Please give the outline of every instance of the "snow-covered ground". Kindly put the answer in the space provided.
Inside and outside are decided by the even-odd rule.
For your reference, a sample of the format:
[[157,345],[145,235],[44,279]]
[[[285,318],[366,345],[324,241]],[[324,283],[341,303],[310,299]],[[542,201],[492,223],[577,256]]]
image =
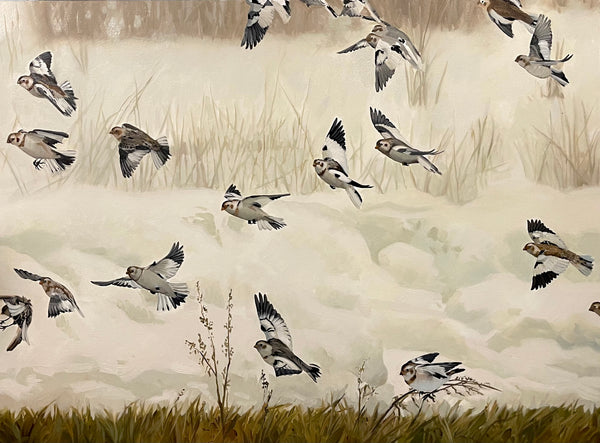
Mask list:
[[[251,406],[262,399],[259,371],[272,372],[251,346],[261,335],[251,295],[264,291],[291,328],[296,352],[306,361],[320,364],[324,374],[316,385],[306,376],[270,377],[276,402],[319,402],[333,392],[354,391],[358,366],[367,358],[365,380],[380,386],[378,399],[385,401],[408,388],[398,373],[404,361],[427,352],[439,351],[442,359],[462,361],[469,375],[503,389],[489,397],[510,404],[557,404],[565,401],[596,402],[600,394],[600,318],[587,309],[600,296],[598,270],[586,279],[571,267],[545,290],[529,291],[534,259],[521,249],[528,240],[526,219],[540,218],[576,252],[600,257],[599,190],[595,187],[563,192],[527,180],[515,145],[549,127],[549,118],[582,106],[597,110],[598,37],[590,32],[598,22],[598,12],[589,10],[539,10],[552,16],[556,43],[564,42],[563,53],[576,53],[564,69],[572,84],[564,89],[564,101],[540,96],[543,85],[512,62],[517,54],[527,52],[530,36],[516,24],[514,40],[507,39],[486,17],[477,33],[433,32],[428,50],[431,77],[444,80],[440,101],[425,107],[408,105],[404,70],[399,70],[383,93],[374,93],[372,51],[343,55],[334,53],[367,34],[339,20],[326,33],[294,39],[269,35],[253,52],[238,49],[239,42],[217,42],[199,39],[49,43],[20,38],[14,65],[0,70],[5,109],[0,121],[3,136],[22,127],[70,131],[69,148],[78,149],[78,161],[59,184],[31,167],[31,160],[11,146],[0,147],[0,294],[21,294],[34,301],[31,345],[22,344],[12,353],[3,352],[15,331],[0,332],[0,406],[14,408],[49,404],[118,407],[133,400],[173,400],[184,387],[186,397],[212,398],[212,383],[188,352],[185,339],[194,340],[200,329],[195,293],[175,312],[157,312],[155,296],[133,289],[93,286],[89,280],[106,280],[122,276],[127,265],[146,265],[164,256],[176,240],[184,245],[186,260],[174,280],[200,286],[220,334],[226,295],[232,288],[234,308],[232,403]],[[385,159],[372,149],[377,136],[367,116],[370,105],[382,109],[419,148],[438,142],[448,130],[459,140],[469,135],[474,122],[488,115],[494,122],[503,164],[473,201],[461,206],[413,189],[361,190],[366,204],[356,211],[345,194],[315,180],[317,192],[303,194],[263,179],[259,188],[243,187],[244,194],[292,191],[292,196],[270,204],[268,212],[284,218],[289,225],[279,232],[262,232],[219,211],[224,189],[170,189],[168,176],[194,166],[172,160],[152,179],[154,192],[133,192],[117,174],[116,145],[107,133],[111,126],[130,120],[157,136],[165,127],[165,114],[205,123],[202,102],[206,96],[222,107],[239,110],[245,134],[252,134],[243,116],[259,114],[272,89],[279,91],[273,114],[288,124],[298,118],[290,104],[307,109],[300,122],[311,151],[298,153],[308,170],[334,117],[344,118],[351,156],[350,167],[361,179],[370,177],[364,165],[381,165]],[[72,119],[64,118],[49,105],[33,98],[14,83],[34,56],[50,48],[55,55],[54,71],[59,81],[70,79],[80,99],[80,108]],[[70,314],[47,319],[47,296],[36,283],[21,279],[11,270],[16,267],[57,279],[73,291],[86,317]],[[93,123],[118,111],[123,101],[152,76],[152,82],[135,111],[113,119],[108,127],[97,129]],[[227,165],[235,174],[221,177],[218,186],[249,179],[252,166]],[[84,185],[77,168],[111,178],[109,187]],[[89,160],[102,149],[110,166],[103,169]],[[75,54],[87,53],[86,69],[78,65]],[[590,128],[600,123],[600,113],[593,111]],[[215,131],[213,126],[193,128],[200,133]],[[175,157],[183,147],[172,146]],[[180,136],[174,128],[168,139]],[[135,179],[150,165],[142,165]],[[450,164],[440,155],[440,165]]]
[[[367,358],[367,380],[381,386],[381,400],[407,389],[398,372],[402,363],[420,353],[439,351],[442,359],[463,361],[469,375],[492,383],[504,391],[492,397],[526,404],[559,403],[568,400],[595,402],[600,394],[598,316],[586,310],[600,295],[598,273],[584,279],[573,267],[544,290],[529,291],[533,258],[520,249],[528,241],[525,219],[539,216],[576,251],[598,255],[600,236],[596,213],[600,198],[596,188],[566,194],[522,183],[505,182],[463,207],[413,191],[380,195],[365,190],[365,207],[357,212],[342,191],[290,197],[272,203],[267,209],[290,224],[279,232],[262,232],[220,211],[221,192],[197,190],[135,194],[89,187],[44,191],[19,199],[2,196],[3,219],[0,246],[3,294],[21,294],[33,299],[34,318],[30,332],[31,346],[22,343],[14,352],[4,354],[0,378],[2,406],[41,405],[50,402],[116,406],[138,399],[173,399],[183,387],[188,395],[211,396],[207,377],[188,354],[185,339],[194,340],[199,329],[197,304],[194,295],[178,310],[157,313],[155,296],[133,289],[91,286],[90,280],[121,277],[129,264],[144,265],[163,256],[175,240],[184,244],[186,259],[174,281],[199,282],[216,325],[222,323],[224,301],[229,288],[234,292],[234,348],[232,401],[243,404],[257,402],[262,396],[257,379],[261,369],[271,373],[251,345],[262,338],[251,295],[259,290],[266,293],[290,326],[299,356],[323,367],[323,376],[316,385],[306,375],[272,380],[277,401],[316,401],[355,384],[356,368]],[[46,317],[47,297],[36,283],[20,279],[11,268],[19,267],[60,280],[74,292],[86,317],[70,314],[53,320]],[[0,334],[0,347],[6,347],[13,332]]]

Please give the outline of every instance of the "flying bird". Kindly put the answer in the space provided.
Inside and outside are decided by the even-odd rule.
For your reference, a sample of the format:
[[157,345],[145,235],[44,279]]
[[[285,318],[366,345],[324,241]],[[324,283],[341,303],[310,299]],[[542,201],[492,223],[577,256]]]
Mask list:
[[163,136],[155,140],[143,131],[128,123],[125,123],[121,126],[113,127],[109,133],[115,137],[119,143],[118,147],[119,151],[120,164],[122,175],[126,178],[131,177],[145,155],[150,153],[156,169],[160,169],[171,156],[167,138]]
[[164,258],[145,267],[129,266],[126,271],[127,277],[120,278],[108,281],[92,281],[91,283],[100,286],[107,286],[112,285],[137,289],[145,289],[158,296],[157,310],[162,311],[175,309],[183,302],[190,292],[186,283],[172,283],[167,281],[175,275],[184,261],[184,255],[183,248],[178,242],[173,244],[172,248]]
[[549,77],[555,80],[562,86],[566,86],[569,82],[564,73],[552,66],[563,63],[571,59],[573,55],[569,54],[562,59],[558,60],[551,60],[552,37],[551,20],[541,14],[540,16],[530,43],[530,51],[528,56],[524,55],[517,56],[515,62],[533,76],[544,79]]
[[379,37],[391,47],[392,51],[397,52],[417,70],[422,71],[423,65],[421,55],[419,51],[412,42],[407,34],[385,21],[374,26],[371,32]]
[[397,129],[385,115],[380,111],[370,107],[370,114],[373,125],[383,138],[377,141],[375,149],[393,160],[406,166],[417,163],[430,172],[441,175],[441,171],[425,156],[429,155],[437,155],[443,152],[435,150],[424,151],[418,150],[410,146]]
[[512,39],[513,37],[512,23],[516,21],[521,21],[532,34],[538,22],[539,14],[528,14],[521,9],[522,5],[520,0],[478,0],[481,6],[486,7],[487,13],[492,22],[505,34]]
[[338,15],[332,7],[328,4],[326,0],[301,0],[307,7],[314,6],[319,6],[327,8],[330,13],[337,19]]
[[242,219],[247,220],[248,224],[256,224],[259,230],[277,230],[287,226],[282,219],[268,215],[262,208],[272,201],[287,196],[291,194],[259,195],[254,195],[243,198],[239,191],[233,183],[228,188],[224,197],[226,199],[222,204],[221,209],[234,216]]
[[372,185],[363,185],[350,178],[348,174],[348,165],[346,155],[346,151],[345,132],[341,121],[336,118],[333,123],[326,137],[324,147],[322,148],[323,158],[313,160],[313,166],[318,176],[333,189],[340,188],[345,189],[350,199],[356,208],[360,208],[362,204],[362,197],[355,188],[372,188]]
[[317,383],[317,379],[321,374],[320,367],[315,364],[307,364],[292,352],[292,339],[288,327],[283,319],[268,300],[265,294],[259,293],[254,295],[255,304],[262,332],[265,334],[266,340],[258,340],[254,346],[265,362],[273,366],[276,376],[292,375],[306,372],[313,381]]
[[248,18],[241,45],[248,49],[253,49],[264,37],[268,29],[273,22],[275,10],[285,24],[289,21],[291,12],[289,0],[245,0],[249,7]]
[[48,130],[36,129],[28,132],[22,129],[17,132],[9,134],[6,142],[17,147],[26,154],[35,159],[33,163],[34,167],[39,170],[47,164],[52,173],[61,172],[74,163],[76,154],[74,150],[60,151],[56,148],[56,145],[62,143],[64,139],[69,137],[67,133]]
[[[381,37],[386,31],[380,31],[377,33],[371,32],[364,38],[349,47],[338,52],[338,54],[343,54],[352,52],[370,46],[375,49],[375,55],[374,59],[375,67],[375,88],[376,92],[383,90],[399,65],[405,60],[408,60],[413,66],[417,65],[417,59],[413,60],[412,56],[418,54],[415,47],[416,54],[407,49],[407,45],[401,45],[398,43],[390,44],[390,37]],[[376,25],[374,29],[379,30],[381,25]],[[418,55],[418,62],[420,63],[420,54]]]
[[593,312],[600,316],[600,302],[597,301],[597,302],[592,303],[589,309],[589,311]]
[[[364,18],[371,19],[377,22],[381,22],[380,17],[373,7],[370,5],[369,0],[343,0],[343,8],[340,14],[341,16],[358,17]],[[370,16],[370,17],[363,15],[363,10],[366,9]]]
[[402,366],[400,374],[402,375],[405,381],[411,388],[420,393],[431,393],[437,390],[450,380],[451,376],[464,371],[464,368],[457,368],[462,362],[444,362],[432,363],[439,354],[436,352],[423,355],[407,362]]
[[40,98],[46,98],[57,109],[65,116],[71,116],[76,109],[76,99],[72,87],[68,81],[64,82],[59,86],[55,77],[51,70],[52,54],[48,51],[39,55],[30,63],[29,68],[30,74],[21,76],[17,81],[18,84],[27,90],[34,96]]
[[[0,330],[4,330],[15,325],[17,326],[17,334],[8,346],[6,350],[11,351],[24,340],[29,344],[28,329],[32,320],[32,307],[31,300],[24,297],[15,295],[11,296],[7,295],[8,296],[0,296],[0,301],[2,301],[4,305],[3,305],[0,313],[8,318],[0,320]],[[7,324],[5,323],[12,319],[12,323]]]
[[585,255],[578,255],[570,251],[565,244],[555,232],[548,228],[539,220],[527,220],[527,227],[529,235],[533,242],[527,243],[522,249],[537,258],[534,267],[534,273],[532,281],[531,290],[545,287],[560,274],[567,270],[569,262],[585,276],[589,276],[593,268],[593,257]]
[[52,318],[64,313],[77,311],[83,318],[85,316],[77,304],[74,296],[68,288],[48,277],[43,277],[29,272],[25,270],[14,268],[15,271],[21,278],[39,282],[49,299],[48,312],[48,317]]

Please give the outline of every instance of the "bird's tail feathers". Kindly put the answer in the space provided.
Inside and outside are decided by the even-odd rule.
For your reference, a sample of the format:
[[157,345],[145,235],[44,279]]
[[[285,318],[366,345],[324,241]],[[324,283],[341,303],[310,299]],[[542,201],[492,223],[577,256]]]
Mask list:
[[321,371],[319,366],[315,364],[311,364],[309,365],[303,362],[302,363],[302,368],[316,384],[318,378],[321,376]]
[[556,62],[563,63],[570,60],[573,56],[573,54],[568,54],[564,57]]
[[461,372],[465,371],[465,369],[463,368],[455,368],[447,372],[447,375],[450,376],[454,375]]
[[352,186],[347,186],[345,189],[350,199],[354,205],[359,210],[361,206],[363,201],[361,196],[356,189]]
[[440,175],[442,175],[442,174],[436,166],[429,160],[426,157],[422,156],[418,156],[417,160],[419,161],[417,162],[427,170],[433,173]]
[[154,164],[157,169],[163,166],[170,157],[171,155],[167,137],[161,137],[156,141],[161,147],[157,150],[152,149],[151,156]]
[[286,226],[286,224],[282,218],[272,217],[271,215],[266,217],[255,221],[260,231],[261,230],[271,230],[273,229],[278,230]]
[[73,109],[71,110],[76,110],[77,108],[75,100],[78,99],[76,98],[73,89],[69,81],[64,81],[60,86],[64,93],[65,91],[66,97],[62,99]]
[[566,86],[569,82],[565,75],[562,71],[554,70],[556,69],[551,69],[551,77],[555,80],[562,86]]
[[572,262],[576,269],[580,271],[584,276],[588,276],[592,273],[594,258],[590,256],[586,255],[579,256]]

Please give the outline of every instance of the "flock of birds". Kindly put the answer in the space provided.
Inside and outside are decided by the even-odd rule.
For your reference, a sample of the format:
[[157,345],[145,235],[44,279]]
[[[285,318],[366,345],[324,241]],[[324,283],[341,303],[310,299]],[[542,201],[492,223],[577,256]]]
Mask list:
[[[367,0],[344,0],[343,8],[339,14],[324,0],[300,0],[308,6],[323,6],[335,17],[344,16],[359,17],[376,22],[370,34],[339,53],[346,53],[370,46],[375,50],[375,91],[382,91],[403,59],[418,71],[423,69],[421,54],[405,33],[382,19]],[[532,75],[541,78],[552,78],[564,86],[569,80],[555,65],[570,60],[571,54],[560,60],[551,60],[552,33],[549,19],[543,15],[531,15],[522,11],[520,0],[478,0],[486,9],[490,18],[508,37],[513,37],[512,23],[519,20],[533,33],[529,56],[519,55],[515,61]],[[96,285],[143,289],[157,295],[157,311],[170,311],[184,303],[189,293],[188,284],[170,282],[184,262],[183,246],[176,242],[164,258],[144,267],[131,265],[125,270],[127,276],[105,281],[91,281]],[[265,362],[274,368],[276,376],[305,373],[316,382],[322,371],[318,365],[305,363],[293,351],[291,334],[284,320],[264,294],[258,292],[254,297],[257,315],[266,340],[258,340],[254,346]],[[539,220],[528,220],[527,227],[531,241],[523,249],[536,258],[531,289],[544,288],[571,264],[585,276],[589,276],[593,268],[593,258],[571,252],[560,238]],[[326,136],[321,158],[312,161],[317,176],[333,189],[344,189],[355,207],[360,208],[363,200],[357,189],[372,188],[351,178],[346,153],[345,131],[341,120],[336,118]],[[118,141],[119,161],[123,177],[130,179],[144,157],[149,153],[156,168],[162,167],[172,156],[166,136],[155,139],[142,130],[128,123],[111,128],[109,133]],[[28,132],[22,129],[9,135],[7,141],[33,158],[36,170],[46,166],[54,173],[63,171],[75,162],[75,151],[61,151],[56,147],[69,137],[65,132],[37,129]],[[17,83],[36,97],[46,99],[65,116],[71,116],[77,108],[76,97],[70,83],[66,81],[59,85],[51,70],[52,54],[47,50],[29,64],[29,75],[20,76]],[[411,146],[392,122],[379,110],[370,108],[371,123],[382,138],[376,142],[375,149],[392,160],[405,166],[417,163],[433,174],[442,174],[429,158],[444,152],[435,150],[418,150]],[[221,210],[255,225],[261,230],[277,230],[286,226],[284,220],[267,214],[264,209],[267,204],[291,194],[253,195],[244,198],[233,183],[226,191]],[[454,375],[463,371],[460,362],[433,362],[439,353],[429,353],[406,362],[401,369],[401,374],[412,389],[422,393],[430,393],[440,388]],[[263,39],[277,12],[285,23],[291,18],[290,0],[246,0],[250,7],[242,45],[251,50]],[[28,329],[32,321],[32,303],[28,298],[16,296],[0,296],[2,303],[0,331],[16,325],[18,332],[6,350],[11,351],[24,340],[29,344]],[[14,269],[19,276],[39,283],[49,298],[48,318],[75,311],[84,316],[71,291],[64,284],[22,269]],[[589,310],[600,315],[600,302],[594,302]]]
[[[356,17],[376,22],[371,32],[364,38],[349,47],[338,52],[339,54],[352,52],[369,46],[375,50],[375,88],[377,92],[383,90],[389,80],[394,74],[396,69],[406,60],[415,70],[424,70],[421,54],[406,33],[382,19],[368,0],[343,0],[343,8],[339,14],[324,0],[299,0],[308,6],[318,6],[327,8],[333,17],[343,16]],[[530,14],[523,11],[521,0],[476,0],[487,12],[490,19],[505,34],[510,38],[514,36],[512,26],[515,21],[521,22],[533,34],[530,42],[529,55],[518,55],[515,61],[530,74],[539,78],[552,78],[562,86],[569,83],[564,73],[555,66],[571,59],[572,55],[556,60],[551,57],[552,40],[551,21],[546,16],[539,14]],[[276,12],[285,24],[291,19],[290,0],[245,0],[250,8],[241,46],[250,49],[255,48],[265,36],[268,29],[273,23]]]

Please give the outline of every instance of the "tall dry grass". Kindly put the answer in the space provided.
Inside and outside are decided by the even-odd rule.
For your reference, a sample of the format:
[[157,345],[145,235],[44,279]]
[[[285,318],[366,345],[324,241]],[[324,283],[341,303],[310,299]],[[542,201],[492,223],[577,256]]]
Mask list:
[[362,420],[358,410],[339,400],[333,400],[313,409],[302,406],[271,406],[266,415],[261,408],[246,410],[231,409],[228,415],[227,432],[221,433],[218,411],[197,399],[185,406],[180,403],[167,406],[146,406],[135,403],[118,412],[104,411],[94,414],[89,408],[64,410],[52,407],[35,410],[25,408],[15,412],[5,410],[0,412],[0,443],[51,442],[182,442],[372,442],[385,443],[390,442],[552,442],[556,443],[591,442],[600,440],[600,412],[596,409],[586,411],[582,406],[570,405],[530,409],[501,407],[494,403],[488,405],[480,411],[461,411],[457,405],[442,413],[429,413],[401,416],[391,414],[379,421],[383,413],[376,409],[372,412],[364,412]]
[[[176,36],[198,36],[206,38],[240,38],[247,19],[248,7],[243,0],[163,1],[84,1],[61,1],[25,2],[21,7],[36,24],[37,31],[43,39],[70,37],[94,39],[142,37],[146,38]],[[399,26],[414,29],[425,23],[432,27],[445,29],[470,28],[478,22],[475,0],[424,0],[417,2],[410,0],[372,0],[373,4],[385,20]],[[319,8],[308,8],[298,0],[292,0],[292,20],[284,26],[277,22],[268,32],[292,35],[307,32],[321,32],[331,18],[328,12]],[[330,0],[333,7],[339,11],[342,6],[342,1]]]
[[535,127],[527,134],[523,142],[517,142],[517,147],[527,176],[532,180],[564,190],[585,186],[600,186],[600,130],[591,122],[592,111],[585,106],[583,102],[573,103],[569,106],[560,101],[558,116],[549,113],[548,126],[539,128]]

